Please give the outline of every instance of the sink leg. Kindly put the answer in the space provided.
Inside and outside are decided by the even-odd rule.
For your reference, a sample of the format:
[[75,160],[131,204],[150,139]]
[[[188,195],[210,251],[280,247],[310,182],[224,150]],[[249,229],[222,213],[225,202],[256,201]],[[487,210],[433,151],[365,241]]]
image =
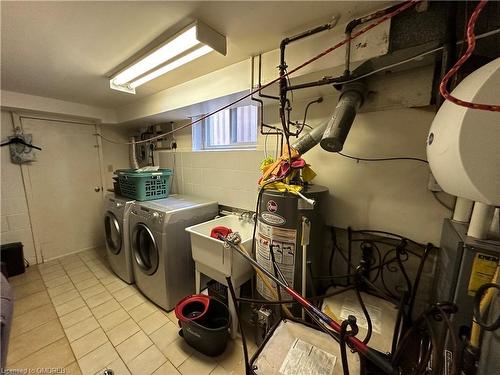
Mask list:
[[[231,338],[235,340],[238,336],[238,317],[237,317],[235,304],[231,297],[230,300],[229,305],[229,309],[231,316]],[[240,287],[239,287],[235,289],[235,291],[236,297],[239,298],[240,296]],[[230,298],[230,294],[228,292],[229,296]]]
[[196,294],[199,294],[201,291],[201,274],[196,267],[195,272],[195,288]]

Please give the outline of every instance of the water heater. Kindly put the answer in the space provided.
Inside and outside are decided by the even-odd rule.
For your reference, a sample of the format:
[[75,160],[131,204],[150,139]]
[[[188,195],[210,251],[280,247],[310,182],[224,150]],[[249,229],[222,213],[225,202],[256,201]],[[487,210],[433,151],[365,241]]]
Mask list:
[[[318,275],[323,275],[327,273],[322,260],[323,247],[325,232],[325,212],[328,195],[328,188],[317,185],[308,185],[302,192],[306,197],[315,200],[315,205],[310,204],[295,194],[268,189],[263,192],[257,220],[256,245],[256,260],[273,274],[274,272],[271,261],[271,249],[274,254],[275,260],[290,286],[297,290],[301,290],[302,258],[301,240],[302,236],[302,217],[307,218],[310,222],[310,238],[307,254],[307,261],[313,274]],[[257,278],[257,292],[269,301],[275,299],[259,278]],[[309,283],[308,290],[312,291],[313,286]]]

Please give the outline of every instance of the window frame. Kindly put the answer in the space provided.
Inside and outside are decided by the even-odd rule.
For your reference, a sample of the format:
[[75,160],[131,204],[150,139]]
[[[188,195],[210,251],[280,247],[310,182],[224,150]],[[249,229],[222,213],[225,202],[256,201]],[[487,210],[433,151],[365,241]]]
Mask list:
[[[250,104],[243,106],[233,107],[225,110],[230,110],[229,119],[229,124],[230,128],[229,130],[230,144],[224,145],[209,145],[211,127],[207,123],[208,118],[201,121],[194,126],[201,126],[201,131],[197,130],[201,135],[201,139],[196,142],[193,141],[193,151],[214,151],[237,150],[256,150],[258,146],[258,142],[260,118],[260,113],[257,106]],[[256,136],[255,142],[237,142],[236,138],[237,136],[237,109],[245,106],[253,107],[256,112],[256,122],[255,126]],[[201,145],[201,148],[195,150],[195,143]],[[204,116],[207,114],[196,116],[199,118]],[[192,136],[194,139],[194,130]]]

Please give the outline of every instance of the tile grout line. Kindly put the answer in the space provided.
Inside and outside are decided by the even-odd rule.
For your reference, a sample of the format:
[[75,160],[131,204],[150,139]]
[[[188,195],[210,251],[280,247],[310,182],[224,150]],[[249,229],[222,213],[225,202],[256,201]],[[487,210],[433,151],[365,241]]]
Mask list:
[[[107,266],[103,261],[104,257],[96,256],[91,258],[83,257],[81,253],[76,253],[75,261],[64,264],[57,258],[57,263],[53,265],[60,267],[76,292],[77,296],[61,304],[61,305],[75,300],[78,298],[82,299],[85,307],[89,308],[92,317],[96,320],[98,327],[94,330],[73,341],[76,341],[94,332],[99,329],[103,331],[108,341],[87,353],[82,358],[105,345],[110,343],[118,357],[106,365],[103,369],[113,363],[116,359],[120,359],[128,370],[131,371],[128,363],[130,363],[153,346],[162,354],[166,361],[161,363],[159,367],[155,368],[152,372],[156,371],[168,362],[179,372],[179,368],[194,354],[189,354],[178,366],[174,366],[170,360],[159,348],[153,340],[151,340],[151,336],[166,325],[166,323],[155,329],[155,330],[148,334],[139,325],[139,330],[132,334],[115,346],[111,341],[110,337],[94,313],[93,309],[108,302],[113,301],[125,311],[128,317],[125,321],[131,319],[137,326],[141,322],[157,312],[159,312],[166,317],[168,322],[175,324],[170,317],[167,312],[162,311],[159,307],[152,303],[154,307],[154,311],[136,321],[129,312],[145,303],[151,303],[148,299],[128,310],[123,306],[122,302],[128,298],[132,297],[134,294],[131,295],[125,298],[120,303],[113,294],[127,287],[129,285],[125,285],[121,288],[111,291],[109,290],[107,286],[111,285],[114,281],[105,285],[102,280],[108,277],[99,272],[95,271],[91,266],[93,261],[99,261],[109,272],[110,276],[114,276]],[[117,349],[118,346],[141,331],[150,341],[153,341],[152,344],[129,360],[127,364],[120,354]],[[97,283],[84,289],[78,289],[75,285],[90,279],[92,278],[90,277],[79,282],[75,282],[70,274],[71,270],[79,268],[80,267],[72,267],[71,264],[76,262],[82,262],[84,267],[92,274],[92,277],[96,278]],[[83,297],[82,292],[88,289],[98,286],[98,285],[104,288],[105,291],[111,295],[111,299],[92,307],[88,305],[87,300]],[[66,334],[66,330],[81,322],[82,320],[67,327],[62,327],[61,318],[83,307],[82,306],[60,316],[56,313],[58,322],[63,329],[66,341],[69,343],[74,358],[79,368],[80,366],[79,360],[76,356],[74,352],[68,337]],[[37,271],[45,287],[44,291],[46,291],[52,306],[55,310],[56,307],[53,301],[53,297],[48,293],[48,289],[40,269],[35,270]],[[49,345],[54,344],[51,343],[21,359],[24,359],[36,353]],[[219,365],[223,367],[221,363],[217,360],[215,360],[216,367],[210,371],[210,375]],[[99,317],[102,319],[107,316],[118,310],[116,310]],[[112,329],[123,323],[122,321],[112,328]],[[66,283],[52,287],[55,288]],[[177,339],[177,338],[172,341],[172,345]],[[57,294],[54,298],[58,296]]]
[[[99,326],[102,330],[107,338],[109,342],[117,354],[119,359],[123,362],[127,369],[132,373],[128,363],[122,357],[116,348],[116,346],[112,343],[110,338],[108,334],[104,328],[99,321],[99,320],[94,314],[91,307],[88,305],[86,300],[81,295],[79,290],[77,289],[72,280],[71,281],[77,290],[84,302],[91,312],[92,315],[97,322]],[[129,317],[134,323],[138,324],[130,315],[129,313],[108,289],[102,282],[101,280],[90,267],[87,266],[87,261],[79,256],[85,264],[98,280],[99,284],[103,286],[106,291],[111,295],[113,300],[119,304],[122,309],[126,312]],[[143,351],[138,354],[129,361],[132,361],[145,351],[149,349],[151,346],[155,346],[154,342]],[[105,343],[96,348],[90,352],[90,353],[107,344]],[[139,325],[139,330],[142,331],[149,339],[149,335],[144,332]],[[114,362],[114,360],[105,365],[105,368]],[[137,333],[136,332],[125,339],[123,342]],[[93,307],[99,306],[109,301],[109,300],[100,304]],[[109,315],[114,312],[109,313],[104,316],[100,318],[102,318]],[[158,368],[162,366],[166,362],[163,362]],[[124,322],[120,322],[117,326],[121,324]],[[126,288],[127,286],[123,288],[119,289],[120,290]],[[87,334],[81,337],[89,335]],[[169,360],[166,358],[167,362]],[[153,372],[157,370],[156,368]],[[85,354],[88,355],[89,353]]]
[[[99,326],[104,332],[110,343],[109,337],[107,337],[106,333],[95,316],[93,314],[92,309],[88,306],[87,302],[83,297],[80,292],[76,287],[76,286],[66,268],[60,261],[61,260],[57,259],[58,262],[65,274],[68,278],[70,283],[72,284],[78,295],[78,297],[76,297],[70,300],[71,301],[76,299],[77,298],[81,298],[85,304],[85,305],[90,311],[92,315],[97,322]],[[79,360],[76,356],[71,345],[71,342],[68,337],[66,333],[66,329],[71,327],[81,322],[81,321],[74,324],[68,327],[63,327],[60,317],[57,313],[57,311],[56,310],[57,319],[63,330],[66,339],[69,345],[75,359],[75,361],[80,369],[80,371],[82,371],[80,367]],[[85,266],[94,276],[100,283],[100,280],[96,277],[94,272],[87,266],[86,261],[82,258],[77,253],[78,257],[81,261],[83,261]],[[40,275],[45,286],[51,303],[55,310],[55,306],[52,300],[53,297],[48,293],[48,288],[46,287],[45,280],[43,280],[43,276],[41,273]],[[76,309],[71,312],[78,310]],[[104,285],[102,286],[106,289]],[[83,337],[87,335],[87,334],[83,336],[81,337]],[[98,347],[98,348],[102,346],[102,345]],[[88,352],[86,355],[89,354]],[[95,329],[97,330],[98,328]]]
[[[90,310],[92,316],[96,321],[99,327],[96,330],[100,328],[104,333],[107,339],[107,342],[99,346],[88,353],[85,354],[82,358],[86,356],[105,345],[109,342],[115,351],[120,359],[124,362],[124,363],[128,370],[129,368],[120,356],[115,347],[112,343],[106,331],[102,326],[98,318],[94,314],[91,307],[88,304],[86,299],[82,296],[81,291],[77,289],[70,275],[68,273],[68,276],[75,289],[84,302],[86,307]],[[76,253],[80,259],[98,281],[99,285],[101,285],[112,297],[112,299],[115,299],[112,293],[109,292],[106,287],[97,276],[93,270],[88,266],[86,259],[82,258],[80,254]],[[90,332],[74,340],[75,341],[86,336],[92,332]],[[105,365],[104,368],[105,368],[115,361],[113,360]],[[97,305],[93,307],[99,306],[109,301],[109,300]],[[77,361],[79,368],[80,366],[79,360],[82,359],[80,357]],[[104,317],[114,312],[109,313],[102,317]],[[67,273],[67,270],[63,267],[65,272]],[[119,302],[115,300],[117,303]],[[71,341],[70,344],[71,347]],[[88,289],[90,288],[85,288]],[[76,354],[75,357],[76,359]],[[88,374],[83,374],[86,375]]]
[[[75,360],[75,361],[71,363],[77,363],[78,367],[79,365],[76,356],[75,356],[72,348],[71,347],[69,340],[66,335],[63,328],[56,311],[56,319],[51,320],[35,328],[37,328],[42,326],[46,324],[47,324],[52,321],[57,320],[62,329],[64,334],[64,338],[67,341],[72,353]],[[17,360],[16,363],[29,357],[36,354],[37,353],[48,347],[54,343],[62,339],[62,338],[48,344],[29,354]],[[46,288],[45,282],[42,275],[37,267],[37,271],[39,274],[48,296],[50,303],[53,307],[55,311],[55,305],[53,304],[51,296],[47,293],[48,288]],[[28,333],[34,329],[36,329],[34,328],[22,334]],[[31,293],[34,294],[36,293]]]

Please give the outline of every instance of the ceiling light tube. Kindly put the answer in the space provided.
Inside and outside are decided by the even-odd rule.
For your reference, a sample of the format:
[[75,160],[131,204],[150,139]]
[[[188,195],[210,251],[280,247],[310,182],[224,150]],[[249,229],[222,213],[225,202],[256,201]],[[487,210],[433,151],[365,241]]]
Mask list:
[[199,48],[166,65],[165,65],[158,69],[153,71],[150,73],[130,83],[130,87],[134,89],[139,86],[166,73],[175,69],[214,50],[209,46],[203,46]]
[[110,88],[131,93],[135,93],[135,88],[159,76],[177,68],[214,50],[226,56],[226,38],[200,21],[196,21],[160,45],[156,48],[110,78]]

